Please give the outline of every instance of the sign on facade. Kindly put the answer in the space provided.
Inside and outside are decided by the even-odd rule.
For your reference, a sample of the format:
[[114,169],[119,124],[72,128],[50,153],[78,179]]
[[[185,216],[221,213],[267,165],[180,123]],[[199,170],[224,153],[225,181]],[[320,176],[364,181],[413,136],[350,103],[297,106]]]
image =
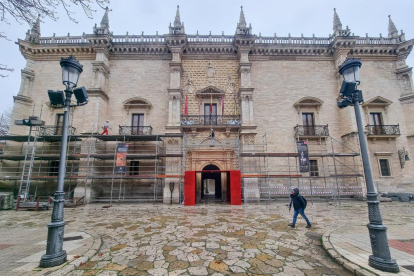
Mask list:
[[300,172],[309,172],[309,159],[308,146],[306,141],[298,141],[297,143],[296,141],[297,146],[299,161]]
[[117,145],[116,161],[115,168],[115,173],[126,173],[127,159],[128,144],[125,143],[121,143]]

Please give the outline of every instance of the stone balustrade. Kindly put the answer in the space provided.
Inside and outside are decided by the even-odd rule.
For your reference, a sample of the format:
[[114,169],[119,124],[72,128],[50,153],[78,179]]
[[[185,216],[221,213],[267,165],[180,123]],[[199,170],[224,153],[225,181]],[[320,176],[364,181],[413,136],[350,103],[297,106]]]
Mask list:
[[226,35],[200,35],[196,34],[198,35],[187,35],[188,42],[213,42],[232,43],[234,39],[234,36]]
[[[290,37],[292,36],[284,37],[279,37],[275,36],[271,37],[265,37],[260,35],[255,38],[255,44],[273,44],[296,45],[328,45],[332,43],[336,36],[324,37]],[[162,35],[131,35],[125,34],[127,35],[111,35],[112,43],[165,43],[165,37]],[[81,36],[62,36],[42,37],[38,40],[40,44],[77,44],[88,43],[88,40],[85,34]],[[203,43],[233,43],[234,39],[234,35],[201,35],[198,34],[194,35],[187,35],[187,41],[190,43],[198,42]],[[395,44],[400,43],[399,39],[384,37],[358,37],[355,44],[362,45],[372,45]]]
[[115,43],[163,43],[166,41],[165,40],[164,36],[154,35],[113,35],[111,40]]
[[53,36],[51,37],[42,37],[39,39],[39,43],[42,44],[75,44],[88,43],[88,41],[85,36],[71,36],[59,37]]
[[328,45],[333,41],[333,37],[328,37],[324,38],[318,37],[277,37],[264,37],[260,36],[255,39],[255,43],[260,44],[304,44],[309,45],[313,44],[318,45]]

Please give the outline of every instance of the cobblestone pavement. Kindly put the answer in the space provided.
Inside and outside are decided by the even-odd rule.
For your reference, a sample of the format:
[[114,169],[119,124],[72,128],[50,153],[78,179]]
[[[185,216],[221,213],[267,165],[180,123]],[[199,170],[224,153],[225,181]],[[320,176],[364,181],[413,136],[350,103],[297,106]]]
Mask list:
[[[71,272],[66,275],[293,275],[352,275],[331,259],[321,245],[322,234],[328,230],[348,226],[364,226],[368,220],[366,203],[358,201],[344,202],[339,206],[322,203],[311,204],[308,199],[307,214],[313,224],[312,229],[306,229],[304,220],[300,218],[295,229],[288,228],[292,216],[285,203],[274,203],[248,204],[241,206],[210,204],[200,204],[194,207],[156,204],[118,205],[108,209],[96,204],[74,209],[65,209],[66,231],[94,231],[102,237],[102,245],[97,254]],[[28,229],[44,229],[44,240],[46,236],[46,225],[50,217],[50,210],[38,213],[26,212],[2,211],[0,215],[0,230],[5,234]],[[382,203],[381,207],[385,224],[404,225],[414,222],[413,205],[406,203]],[[9,248],[0,248],[0,258],[7,254]]]

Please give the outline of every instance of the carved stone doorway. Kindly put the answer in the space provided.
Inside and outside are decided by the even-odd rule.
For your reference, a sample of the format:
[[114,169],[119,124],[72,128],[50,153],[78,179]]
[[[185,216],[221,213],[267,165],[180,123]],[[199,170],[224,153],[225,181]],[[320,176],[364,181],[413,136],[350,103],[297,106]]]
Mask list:
[[[201,177],[201,199],[204,200],[221,200],[222,198],[222,180],[221,182],[222,177],[220,172],[202,172]],[[221,169],[215,165],[211,164],[205,166],[202,170],[205,171],[213,171],[211,170],[217,171]]]

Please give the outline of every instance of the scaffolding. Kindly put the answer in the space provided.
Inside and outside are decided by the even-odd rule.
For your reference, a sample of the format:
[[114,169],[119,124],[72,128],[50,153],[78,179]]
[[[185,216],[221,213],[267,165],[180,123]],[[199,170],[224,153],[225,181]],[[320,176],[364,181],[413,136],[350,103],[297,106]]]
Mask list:
[[320,137],[316,139],[306,139],[309,152],[309,158],[312,162],[309,173],[301,173],[299,167],[298,151],[281,153],[268,151],[266,133],[263,137],[263,144],[244,144],[241,151],[242,191],[244,202],[267,200],[272,200],[283,197],[288,198],[292,188],[299,188],[301,193],[309,196],[312,202],[314,198],[332,200],[339,204],[342,198],[362,197],[364,189],[362,161],[359,152],[359,143],[356,135],[351,135],[346,142],[338,140],[330,136]]
[[[358,197],[363,195],[363,185],[362,162],[359,152],[359,143],[357,135],[349,135],[340,141],[328,135],[306,140],[308,145],[310,159],[315,162],[309,173],[300,173],[297,151],[287,152],[276,152],[274,143],[269,144],[266,132],[261,138],[261,143],[242,143],[241,131],[228,133],[221,139],[216,139],[213,147],[209,137],[203,133],[154,135],[150,133],[133,133],[123,132],[119,135],[99,135],[93,132],[88,134],[75,135],[75,130],[71,127],[68,142],[65,183],[66,198],[86,204],[89,197],[91,202],[109,203],[118,202],[162,201],[169,187],[165,184],[173,182],[177,184],[179,202],[183,202],[183,179],[185,170],[195,170],[194,164],[209,163],[205,156],[222,156],[227,164],[225,169],[240,170],[242,174],[242,198],[244,203],[281,198],[288,198],[291,188],[298,187],[302,194],[315,198],[325,198],[339,203],[342,198]],[[55,126],[44,126],[27,135],[12,135],[0,137],[3,142],[0,153],[0,181],[14,181],[19,188],[14,194],[20,194],[46,196],[52,194],[37,187],[55,187],[58,176],[61,130]],[[117,143],[128,143],[127,164],[126,173],[120,174],[115,173]],[[298,137],[292,140],[292,148],[296,148],[295,143]]]
[[[92,202],[133,201],[161,201],[162,197],[165,178],[178,178],[182,183],[183,167],[182,163],[183,155],[182,134],[161,135],[112,135],[104,136],[95,134],[73,135],[74,131],[69,131],[66,165],[65,186],[66,198],[85,198],[88,193]],[[58,172],[61,135],[61,130],[56,131],[56,126],[54,131],[45,131],[45,129],[36,129],[33,135],[16,135],[2,136],[1,140],[6,141],[2,146],[0,157],[0,180],[7,181],[20,181],[18,194],[33,195],[38,193],[38,186],[55,186]],[[117,143],[128,143],[127,165],[126,174],[114,174]],[[163,141],[172,138],[179,139],[179,143],[167,146]],[[180,161],[166,167],[167,158],[174,158]],[[24,141],[28,141],[24,147]],[[36,184],[30,187],[30,183]]]

